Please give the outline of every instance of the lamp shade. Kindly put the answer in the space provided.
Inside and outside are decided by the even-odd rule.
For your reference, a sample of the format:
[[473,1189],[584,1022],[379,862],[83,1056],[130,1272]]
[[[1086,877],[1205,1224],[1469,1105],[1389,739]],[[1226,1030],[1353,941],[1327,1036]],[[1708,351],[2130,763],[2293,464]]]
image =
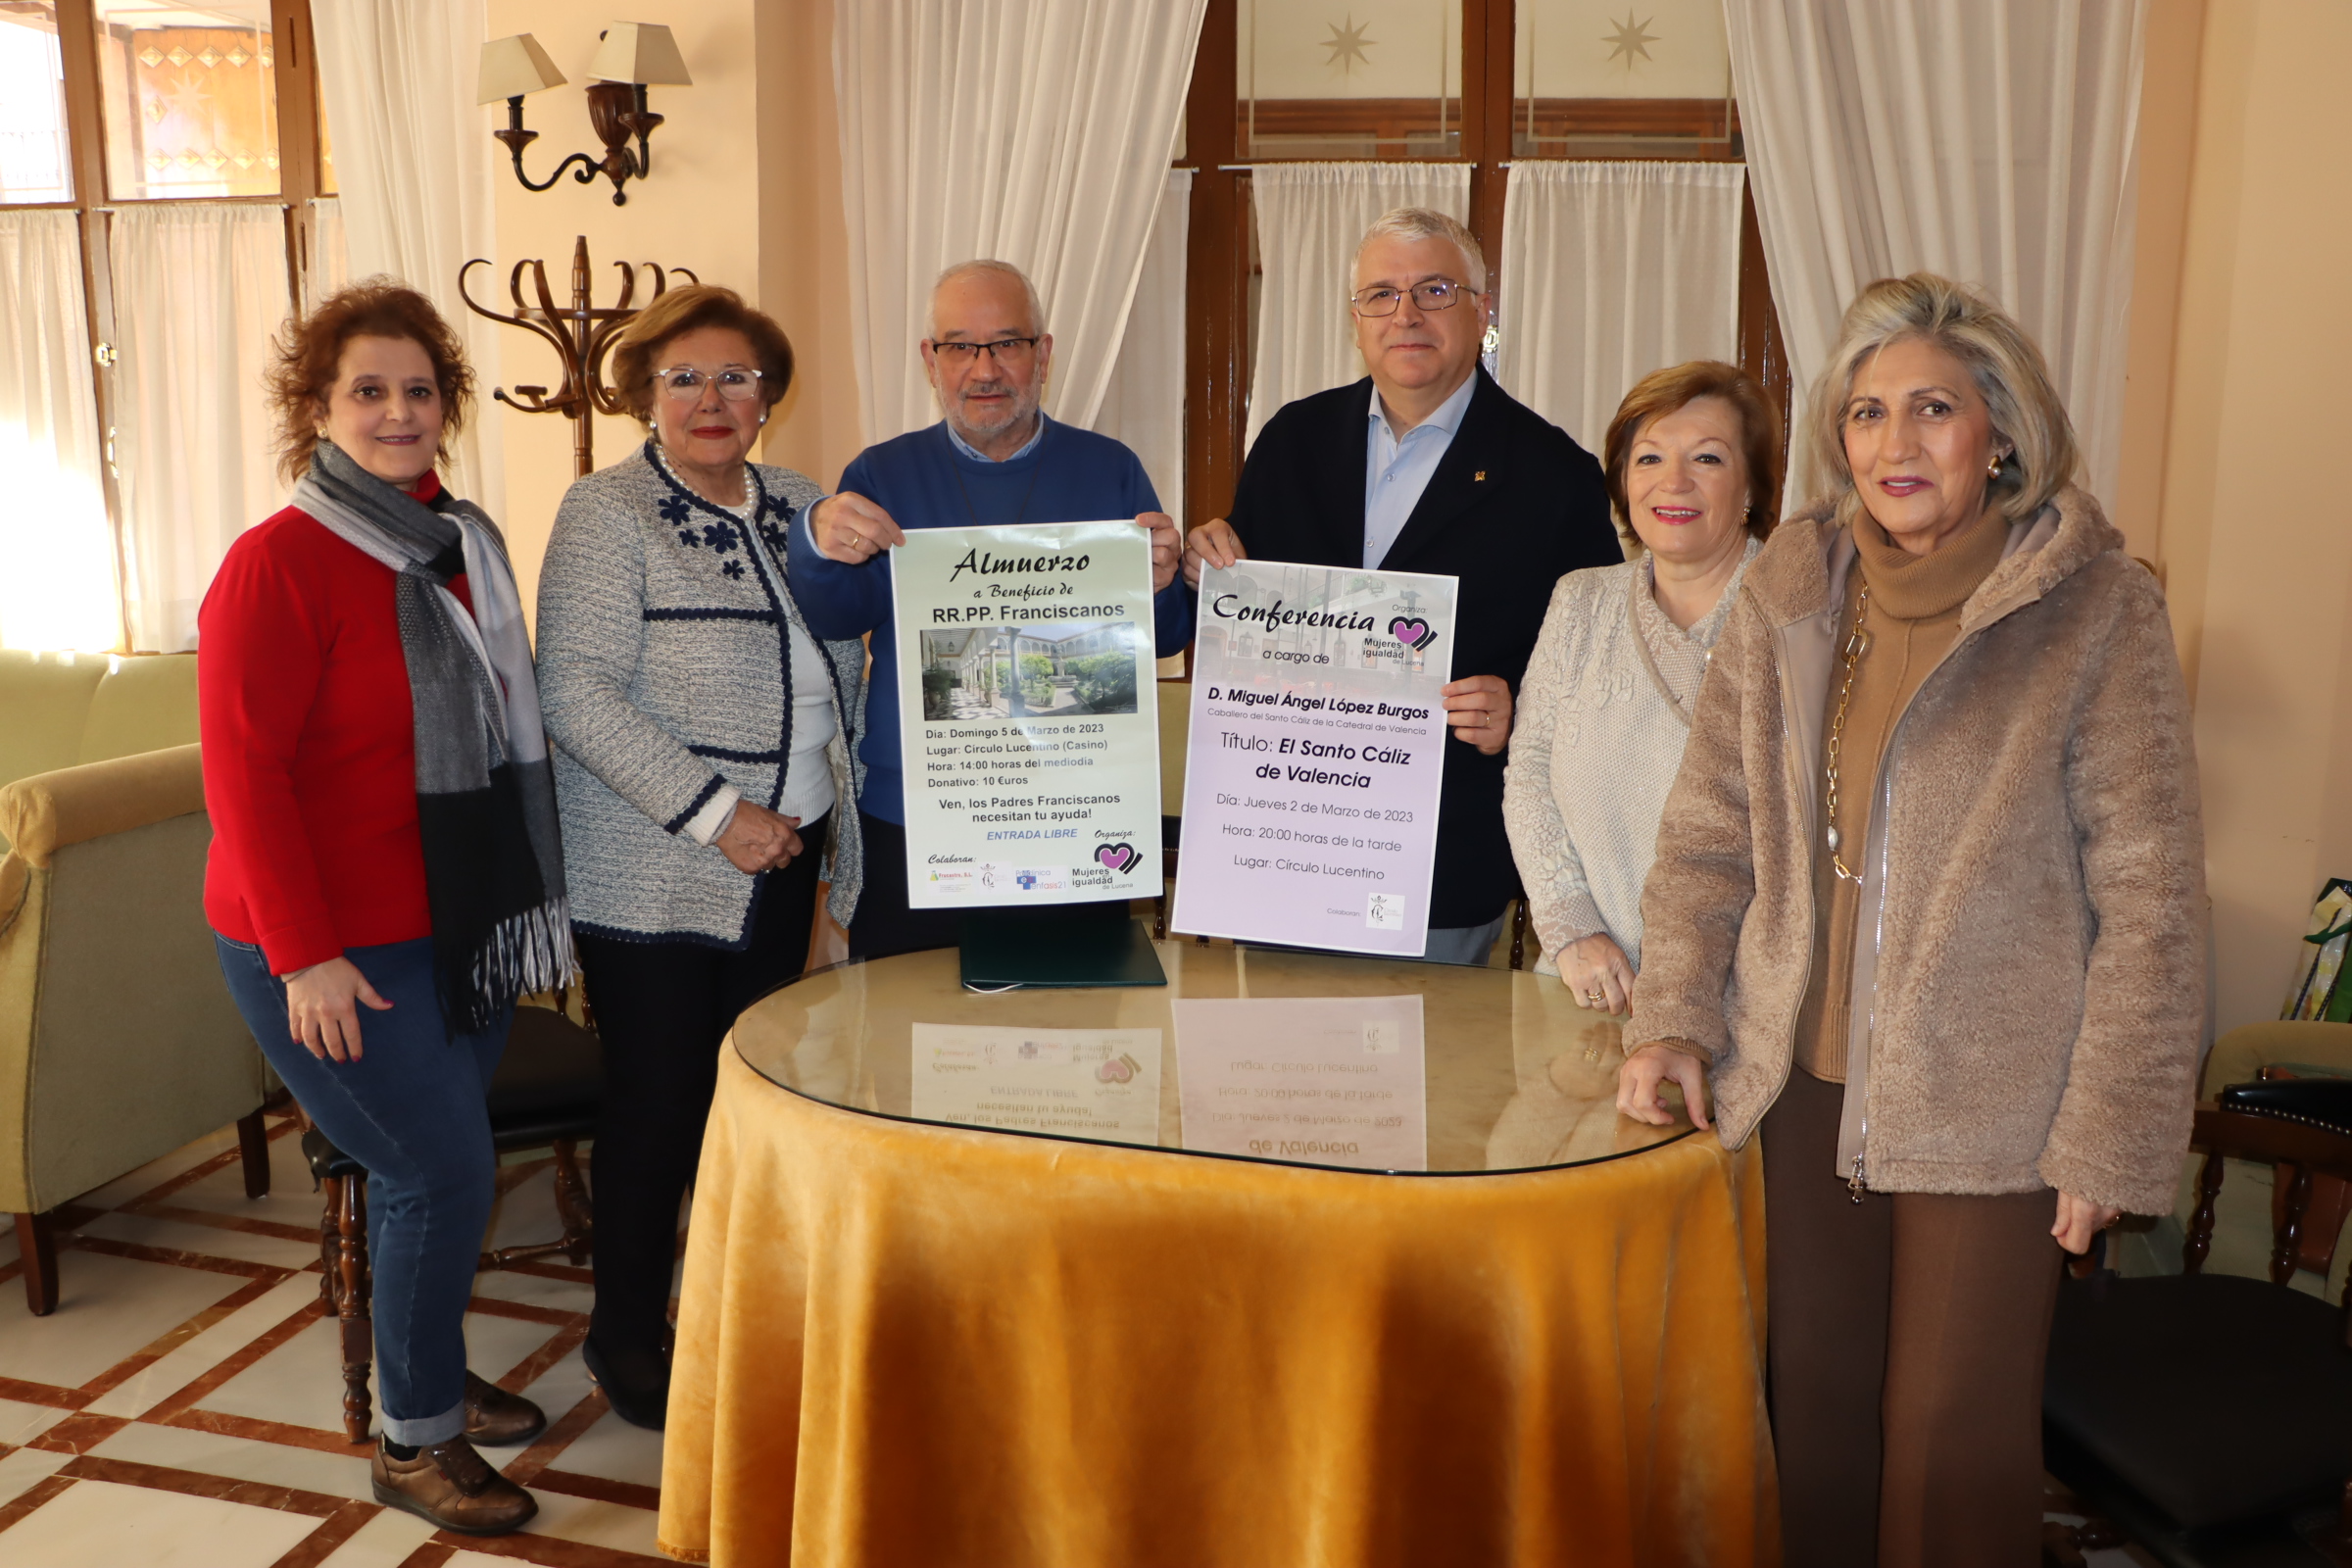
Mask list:
[[668,25],[633,23],[612,23],[586,74],[593,79],[640,84],[692,85],[691,79]]
[[566,79],[532,34],[527,32],[484,43],[480,57],[477,103],[485,104],[564,84]]

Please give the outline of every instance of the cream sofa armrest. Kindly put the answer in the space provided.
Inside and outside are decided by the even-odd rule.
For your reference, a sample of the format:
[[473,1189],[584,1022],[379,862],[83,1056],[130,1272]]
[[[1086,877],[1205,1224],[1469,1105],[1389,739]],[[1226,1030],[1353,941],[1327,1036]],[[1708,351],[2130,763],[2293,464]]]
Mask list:
[[20,858],[32,869],[47,869],[58,849],[204,809],[200,746],[187,745],[35,774],[0,788],[0,832],[13,847],[12,862]]

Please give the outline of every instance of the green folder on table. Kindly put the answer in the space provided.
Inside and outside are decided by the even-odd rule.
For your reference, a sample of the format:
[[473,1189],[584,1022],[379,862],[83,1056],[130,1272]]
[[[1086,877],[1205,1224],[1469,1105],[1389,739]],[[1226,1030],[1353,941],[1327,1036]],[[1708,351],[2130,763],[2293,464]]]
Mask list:
[[961,921],[960,975],[964,988],[981,991],[1037,988],[1165,986],[1167,979],[1141,922],[1133,919],[1108,920],[1096,916],[1009,920],[975,912]]

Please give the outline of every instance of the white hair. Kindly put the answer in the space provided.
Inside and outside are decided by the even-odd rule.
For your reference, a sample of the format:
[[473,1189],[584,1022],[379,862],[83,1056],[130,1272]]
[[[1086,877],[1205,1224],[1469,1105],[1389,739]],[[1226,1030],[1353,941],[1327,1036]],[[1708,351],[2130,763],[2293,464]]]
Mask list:
[[1045,310],[1034,284],[1022,270],[1010,263],[994,259],[974,259],[952,265],[940,273],[934,284],[933,297],[952,281],[977,274],[984,274],[1010,278],[1018,283],[1024,295],[1031,333],[1042,334],[1047,330]]
[[1477,294],[1487,292],[1488,267],[1477,238],[1461,223],[1446,214],[1427,208],[1396,208],[1382,215],[1368,227],[1357,246],[1356,257],[1359,261],[1364,249],[1377,239],[1418,240],[1443,239],[1454,244],[1463,254],[1469,274],[1466,280]]

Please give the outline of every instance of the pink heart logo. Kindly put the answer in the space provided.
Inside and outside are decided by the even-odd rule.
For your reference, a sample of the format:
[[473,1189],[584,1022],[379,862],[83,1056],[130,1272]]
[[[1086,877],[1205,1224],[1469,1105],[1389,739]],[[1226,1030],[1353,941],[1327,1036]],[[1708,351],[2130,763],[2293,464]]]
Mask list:
[[1389,629],[1398,641],[1417,651],[1425,647],[1434,640],[1436,633],[1424,618],[1399,616],[1391,621]]
[[1111,870],[1124,873],[1130,870],[1140,858],[1135,849],[1127,842],[1100,845],[1095,852],[1095,858],[1098,863]]

